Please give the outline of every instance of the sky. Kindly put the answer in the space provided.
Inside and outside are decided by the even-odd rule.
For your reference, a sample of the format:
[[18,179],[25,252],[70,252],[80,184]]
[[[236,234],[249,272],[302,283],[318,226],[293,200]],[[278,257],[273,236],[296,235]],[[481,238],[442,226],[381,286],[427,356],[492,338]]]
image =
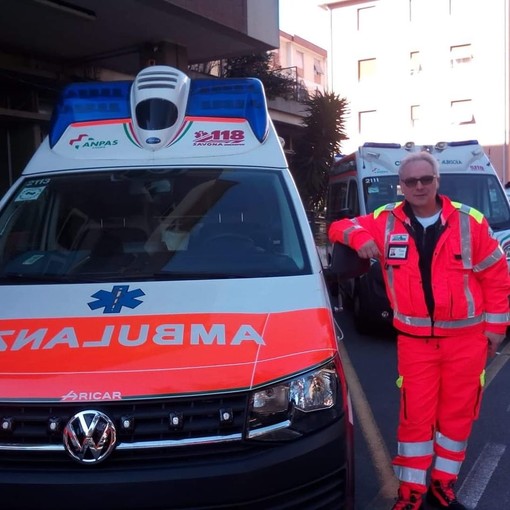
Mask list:
[[329,43],[329,12],[317,6],[323,3],[323,0],[279,0],[280,29],[291,35],[297,35],[325,49],[328,49]]

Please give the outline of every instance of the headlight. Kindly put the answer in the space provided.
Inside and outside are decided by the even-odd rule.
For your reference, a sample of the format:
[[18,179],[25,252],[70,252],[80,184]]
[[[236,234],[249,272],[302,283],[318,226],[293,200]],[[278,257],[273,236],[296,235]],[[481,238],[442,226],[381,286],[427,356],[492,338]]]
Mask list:
[[290,440],[315,431],[328,425],[342,414],[341,394],[339,379],[334,363],[332,362],[326,366],[279,384],[255,392],[251,395],[247,438],[252,439],[271,441]]

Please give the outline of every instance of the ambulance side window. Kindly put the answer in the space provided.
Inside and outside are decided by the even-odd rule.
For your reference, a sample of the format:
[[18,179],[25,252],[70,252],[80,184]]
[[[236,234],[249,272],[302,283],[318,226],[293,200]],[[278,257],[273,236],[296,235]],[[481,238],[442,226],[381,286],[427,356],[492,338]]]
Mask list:
[[357,183],[353,178],[349,183],[348,195],[347,200],[348,208],[353,216],[359,216],[360,214],[359,196],[358,192]]
[[497,222],[508,221],[509,217],[509,212],[508,204],[503,195],[500,188],[499,184],[496,179],[491,179],[488,183],[488,194],[490,206],[491,216]]
[[348,182],[344,180],[330,183],[328,194],[327,221],[334,221],[340,218],[342,212],[348,207],[347,202],[347,198]]
[[495,230],[506,230],[510,228],[510,210],[507,198],[506,198],[497,176],[484,174],[461,174],[463,175],[443,173],[440,178],[440,193],[447,195],[450,199],[473,207],[483,213],[490,225]]

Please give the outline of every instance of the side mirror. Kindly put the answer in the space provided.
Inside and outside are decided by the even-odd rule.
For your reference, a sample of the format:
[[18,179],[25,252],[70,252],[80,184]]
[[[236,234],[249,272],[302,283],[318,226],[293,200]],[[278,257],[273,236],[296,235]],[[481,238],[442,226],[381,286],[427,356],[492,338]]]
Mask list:
[[326,219],[328,223],[330,223],[334,221],[346,218],[353,218],[356,216],[350,208],[342,208],[344,209],[334,210],[336,211],[327,210],[326,215]]
[[344,244],[335,242],[333,248],[330,269],[332,273],[337,275],[338,279],[343,280],[357,277],[369,271],[370,267],[370,260],[359,257],[355,250]]
[[336,219],[342,219],[347,218],[351,219],[355,217],[355,215],[351,208],[345,208],[338,211],[337,211],[335,220]]

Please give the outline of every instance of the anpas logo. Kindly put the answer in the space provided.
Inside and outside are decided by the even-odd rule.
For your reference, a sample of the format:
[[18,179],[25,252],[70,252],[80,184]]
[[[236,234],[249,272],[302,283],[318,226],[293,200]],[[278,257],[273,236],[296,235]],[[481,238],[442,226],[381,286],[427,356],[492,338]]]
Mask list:
[[113,286],[112,291],[101,290],[90,296],[97,300],[87,303],[91,310],[95,310],[99,308],[104,308],[103,313],[119,313],[124,306],[133,309],[140,305],[143,301],[136,299],[146,294],[140,289],[129,291],[129,285],[120,285],[118,286]]
[[92,137],[86,134],[81,134],[74,138],[69,141],[69,144],[76,149],[82,149],[86,148],[99,149],[107,147],[114,146],[118,144],[118,140],[96,140]]
[[61,401],[87,401],[110,400],[121,400],[122,398],[121,392],[117,391],[103,391],[86,392],[70,390],[69,392],[61,397]]
[[193,146],[215,146],[238,145],[244,145],[245,135],[243,130],[215,130],[211,132],[201,131],[195,132],[195,139],[193,142]]

